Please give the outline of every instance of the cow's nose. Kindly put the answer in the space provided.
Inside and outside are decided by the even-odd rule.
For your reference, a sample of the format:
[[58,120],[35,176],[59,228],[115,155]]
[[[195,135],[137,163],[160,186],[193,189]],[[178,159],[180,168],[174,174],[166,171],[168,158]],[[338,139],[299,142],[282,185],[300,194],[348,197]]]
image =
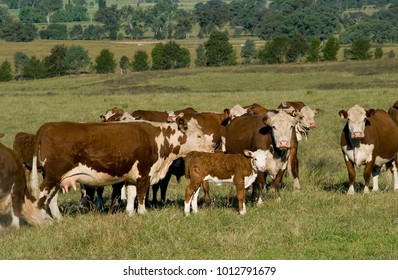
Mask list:
[[310,127],[311,129],[316,127],[315,123],[310,123]]
[[353,134],[354,138],[363,138],[363,136],[362,132],[357,131],[353,132]]
[[288,141],[284,140],[283,141],[279,141],[279,148],[288,148]]

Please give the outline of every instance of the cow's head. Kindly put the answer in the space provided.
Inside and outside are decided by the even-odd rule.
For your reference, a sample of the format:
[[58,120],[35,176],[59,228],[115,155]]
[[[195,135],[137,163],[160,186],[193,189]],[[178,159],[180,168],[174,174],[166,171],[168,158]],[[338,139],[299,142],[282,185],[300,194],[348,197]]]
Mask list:
[[359,105],[355,105],[347,111],[343,110],[339,110],[339,114],[342,119],[347,119],[348,127],[349,130],[352,138],[359,139],[363,138],[365,135],[365,126],[369,124],[368,117],[373,116],[375,112],[374,108],[367,111]]
[[243,152],[245,156],[252,159],[252,165],[253,169],[259,172],[264,172],[266,171],[267,163],[268,158],[271,156],[271,152],[269,150],[265,150],[259,149],[253,152],[249,150],[244,150]]
[[212,142],[207,139],[196,119],[192,118],[188,121],[178,116],[175,121],[177,125],[179,131],[180,131],[184,134],[184,138],[179,138],[179,142],[181,145],[181,153],[184,155],[192,151],[207,152],[214,152],[214,146]]
[[270,111],[264,116],[263,121],[267,126],[271,128],[272,134],[277,149],[289,149],[291,146],[291,140],[293,131],[295,126],[299,120],[300,116],[293,116],[288,114],[282,110],[277,110],[273,111]]
[[121,118],[125,112],[123,109],[116,107],[112,108],[114,109],[108,109],[105,114],[100,116],[102,122],[120,121]]

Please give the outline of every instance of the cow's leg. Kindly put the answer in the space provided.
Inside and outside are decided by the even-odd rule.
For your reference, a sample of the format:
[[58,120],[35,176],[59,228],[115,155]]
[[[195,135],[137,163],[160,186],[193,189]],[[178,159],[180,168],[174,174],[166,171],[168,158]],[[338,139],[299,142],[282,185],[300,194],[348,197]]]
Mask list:
[[147,193],[150,186],[150,184],[149,179],[147,179],[143,178],[142,180],[138,180],[137,183],[137,189],[138,205],[137,212],[140,214],[145,214],[147,211],[145,207],[145,198]]
[[200,190],[200,184],[198,188],[196,191],[195,191],[192,199],[191,206],[192,204],[192,209],[193,213],[197,213],[198,211],[198,197]]
[[205,202],[207,206],[210,206],[211,204],[211,199],[210,194],[209,183],[208,181],[204,181],[203,183],[202,181],[202,184],[205,196]]
[[244,186],[244,184],[236,184],[236,189],[238,201],[239,214],[243,215],[246,214],[246,207],[245,203],[246,197],[246,190]]
[[375,165],[372,171],[373,181],[372,192],[376,192],[379,191],[379,177],[381,169],[381,166],[379,166]]
[[263,191],[265,183],[265,174],[262,172],[258,172],[255,182],[253,183],[252,200],[258,204],[256,205],[261,205],[263,202],[262,198],[263,194]]
[[[156,208],[158,204],[157,195],[157,193],[160,187],[162,180],[161,180],[156,184],[152,185],[152,200],[151,205]],[[147,200],[149,204],[149,197],[146,197],[146,202]]]
[[127,190],[127,202],[126,211],[129,216],[131,216],[133,215],[135,211],[134,202],[137,195],[137,189],[135,185],[127,184],[129,185],[125,186]]
[[48,206],[50,210],[51,214],[54,219],[61,220],[62,216],[62,215],[59,209],[57,201],[58,199],[58,192],[59,192],[58,188],[53,188],[50,192],[50,196]]
[[98,187],[96,190],[97,196],[96,203],[95,203],[98,210],[102,210],[104,207],[104,203],[105,205],[103,197],[104,187]]
[[185,192],[184,211],[185,216],[189,216],[190,214],[190,207],[193,200],[193,197],[196,191],[197,190],[198,190],[200,185],[200,181],[199,180],[195,180],[191,175],[190,183],[187,186]]
[[167,190],[171,177],[172,174],[169,170],[166,175],[161,181],[160,187],[161,195],[161,202],[164,203],[166,202],[166,194]]
[[364,178],[364,185],[365,183],[364,189],[364,193],[369,193],[369,189],[370,181],[372,176],[372,172],[374,168],[374,162],[373,160],[371,161],[366,163],[364,170],[363,176]]
[[286,171],[286,169],[281,169],[277,174],[275,178],[272,182],[272,186],[275,191],[276,196],[276,200],[279,202],[281,201],[280,190],[283,177]]
[[397,192],[398,192],[398,162],[397,158],[392,161],[391,170],[392,174],[393,172],[394,184],[394,191]]
[[296,191],[300,191],[301,189],[299,178],[299,161],[297,157],[297,148],[290,148],[289,163],[294,183],[294,190]]
[[355,185],[356,173],[354,165],[348,158],[344,155],[345,162],[348,174],[349,180],[349,188],[347,194],[350,195],[354,194],[355,192]]

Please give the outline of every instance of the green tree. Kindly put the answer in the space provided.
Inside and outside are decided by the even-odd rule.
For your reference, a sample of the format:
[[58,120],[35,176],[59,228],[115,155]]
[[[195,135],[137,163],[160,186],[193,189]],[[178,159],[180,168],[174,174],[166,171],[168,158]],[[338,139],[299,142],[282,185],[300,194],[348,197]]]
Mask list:
[[71,45],[73,46],[68,47],[65,54],[64,62],[66,71],[73,74],[80,74],[81,69],[85,68],[86,67],[90,64],[90,59],[89,54],[87,50],[80,46],[75,45]]
[[328,38],[323,49],[322,48],[323,56],[324,60],[329,61],[336,61],[337,59],[337,55],[340,48],[340,44],[339,39],[333,36],[332,36]]
[[163,43],[159,43],[155,45],[151,52],[152,64],[152,69],[158,70],[165,69],[166,67],[166,63],[164,55],[163,57],[164,49],[164,45]]
[[6,82],[12,80],[13,76],[12,75],[11,63],[6,60],[0,65],[0,82]]
[[149,65],[148,60],[149,59],[148,55],[145,51],[141,50],[138,50],[135,54],[133,59],[132,66],[133,71],[145,71],[149,69]]
[[289,39],[289,44],[287,48],[286,55],[286,61],[289,62],[297,62],[301,56],[302,56],[306,53],[308,46],[306,41],[304,37],[300,35],[295,35],[294,37],[290,38]]
[[253,59],[256,59],[257,55],[257,51],[256,49],[254,40],[252,40],[248,39],[242,47],[241,50],[241,56],[244,64],[250,64]]
[[308,62],[316,62],[320,60],[320,45],[321,43],[319,38],[314,38],[309,41],[308,48],[306,53],[306,57]]
[[51,49],[51,53],[49,56],[45,57],[43,61],[46,69],[47,69],[47,75],[50,77],[66,75],[65,58],[67,47],[64,45],[56,45]]
[[19,51],[15,53],[14,54],[13,58],[15,70],[17,75],[22,75],[25,66],[29,61],[29,57],[24,53]]
[[375,50],[374,55],[375,59],[381,59],[383,56],[383,49],[380,47],[376,47]]
[[100,74],[107,73],[114,73],[116,68],[116,62],[114,58],[114,54],[107,49],[103,49],[97,57],[96,56],[95,63],[96,63],[95,68],[97,73],[102,73]]
[[121,70],[121,74],[123,75],[127,74],[127,71],[129,67],[130,63],[128,57],[123,55],[120,59],[119,64]]
[[195,51],[196,51],[195,65],[198,66],[206,66],[207,64],[206,56],[206,52],[203,44],[199,44]]
[[49,24],[46,30],[42,30],[39,32],[40,36],[41,39],[60,40],[67,40],[68,38],[68,33],[66,24],[54,23],[53,24]]
[[75,40],[82,40],[83,38],[83,28],[81,24],[78,24],[74,25],[69,33],[69,35],[70,39]]
[[370,47],[371,49],[370,40],[368,39],[362,38],[358,38],[360,39],[357,39],[352,43],[350,51],[353,60],[365,60],[371,58]]
[[282,37],[277,37],[275,38],[271,41],[266,43],[263,48],[260,49],[258,55],[259,60],[261,64],[271,64],[282,63],[286,61],[287,61],[287,54],[290,47],[290,42],[289,38],[285,36],[280,36]]
[[26,79],[38,79],[45,78],[47,74],[44,64],[40,59],[38,59],[34,56],[32,56],[29,60],[27,64],[25,66],[23,70],[23,77]]
[[234,50],[232,46],[229,42],[228,34],[225,32],[217,31],[213,31],[210,35],[209,39],[205,42],[204,46],[206,51],[206,60],[208,66],[217,66],[236,65],[236,55]]

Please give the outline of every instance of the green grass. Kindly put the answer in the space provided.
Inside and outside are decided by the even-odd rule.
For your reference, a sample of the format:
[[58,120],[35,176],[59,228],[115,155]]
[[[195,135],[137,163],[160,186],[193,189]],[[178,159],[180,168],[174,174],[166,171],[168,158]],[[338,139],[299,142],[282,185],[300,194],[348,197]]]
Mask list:
[[[181,182],[171,181],[167,194],[168,201],[162,209],[149,209],[148,214],[129,217],[124,213],[83,213],[78,210],[80,196],[79,191],[60,195],[59,202],[64,216],[62,220],[39,228],[24,226],[19,230],[0,231],[0,259],[94,259],[174,259],[272,259],[309,259],[345,259],[397,259],[398,197],[392,190],[367,195],[361,194],[362,167],[357,174],[359,194],[346,196],[347,174],[339,146],[340,134],[345,122],[338,117],[338,111],[359,104],[366,108],[381,108],[386,110],[397,100],[398,60],[374,60],[362,62],[345,62],[264,66],[259,65],[217,68],[195,68],[172,71],[150,71],[125,75],[86,75],[43,80],[2,83],[0,89],[1,105],[0,132],[6,133],[1,142],[11,148],[14,135],[19,131],[34,132],[45,122],[66,120],[77,121],[99,121],[99,116],[111,107],[118,106],[130,112],[136,109],[170,110],[192,106],[198,110],[219,112],[236,104],[247,105],[256,102],[268,108],[274,108],[284,101],[302,100],[312,108],[318,108],[322,111],[316,116],[317,126],[299,146],[300,174],[302,189],[300,193],[293,192],[293,181],[287,175],[281,194],[283,202],[277,203],[271,190],[264,194],[265,203],[259,207],[248,203],[248,213],[242,217],[238,215],[235,191],[229,186],[211,186],[212,205],[204,208],[202,199],[199,214],[183,217],[183,202],[186,180],[182,177]],[[380,186],[386,185],[386,178],[381,175]],[[111,188],[107,188],[106,195],[108,206]]]

